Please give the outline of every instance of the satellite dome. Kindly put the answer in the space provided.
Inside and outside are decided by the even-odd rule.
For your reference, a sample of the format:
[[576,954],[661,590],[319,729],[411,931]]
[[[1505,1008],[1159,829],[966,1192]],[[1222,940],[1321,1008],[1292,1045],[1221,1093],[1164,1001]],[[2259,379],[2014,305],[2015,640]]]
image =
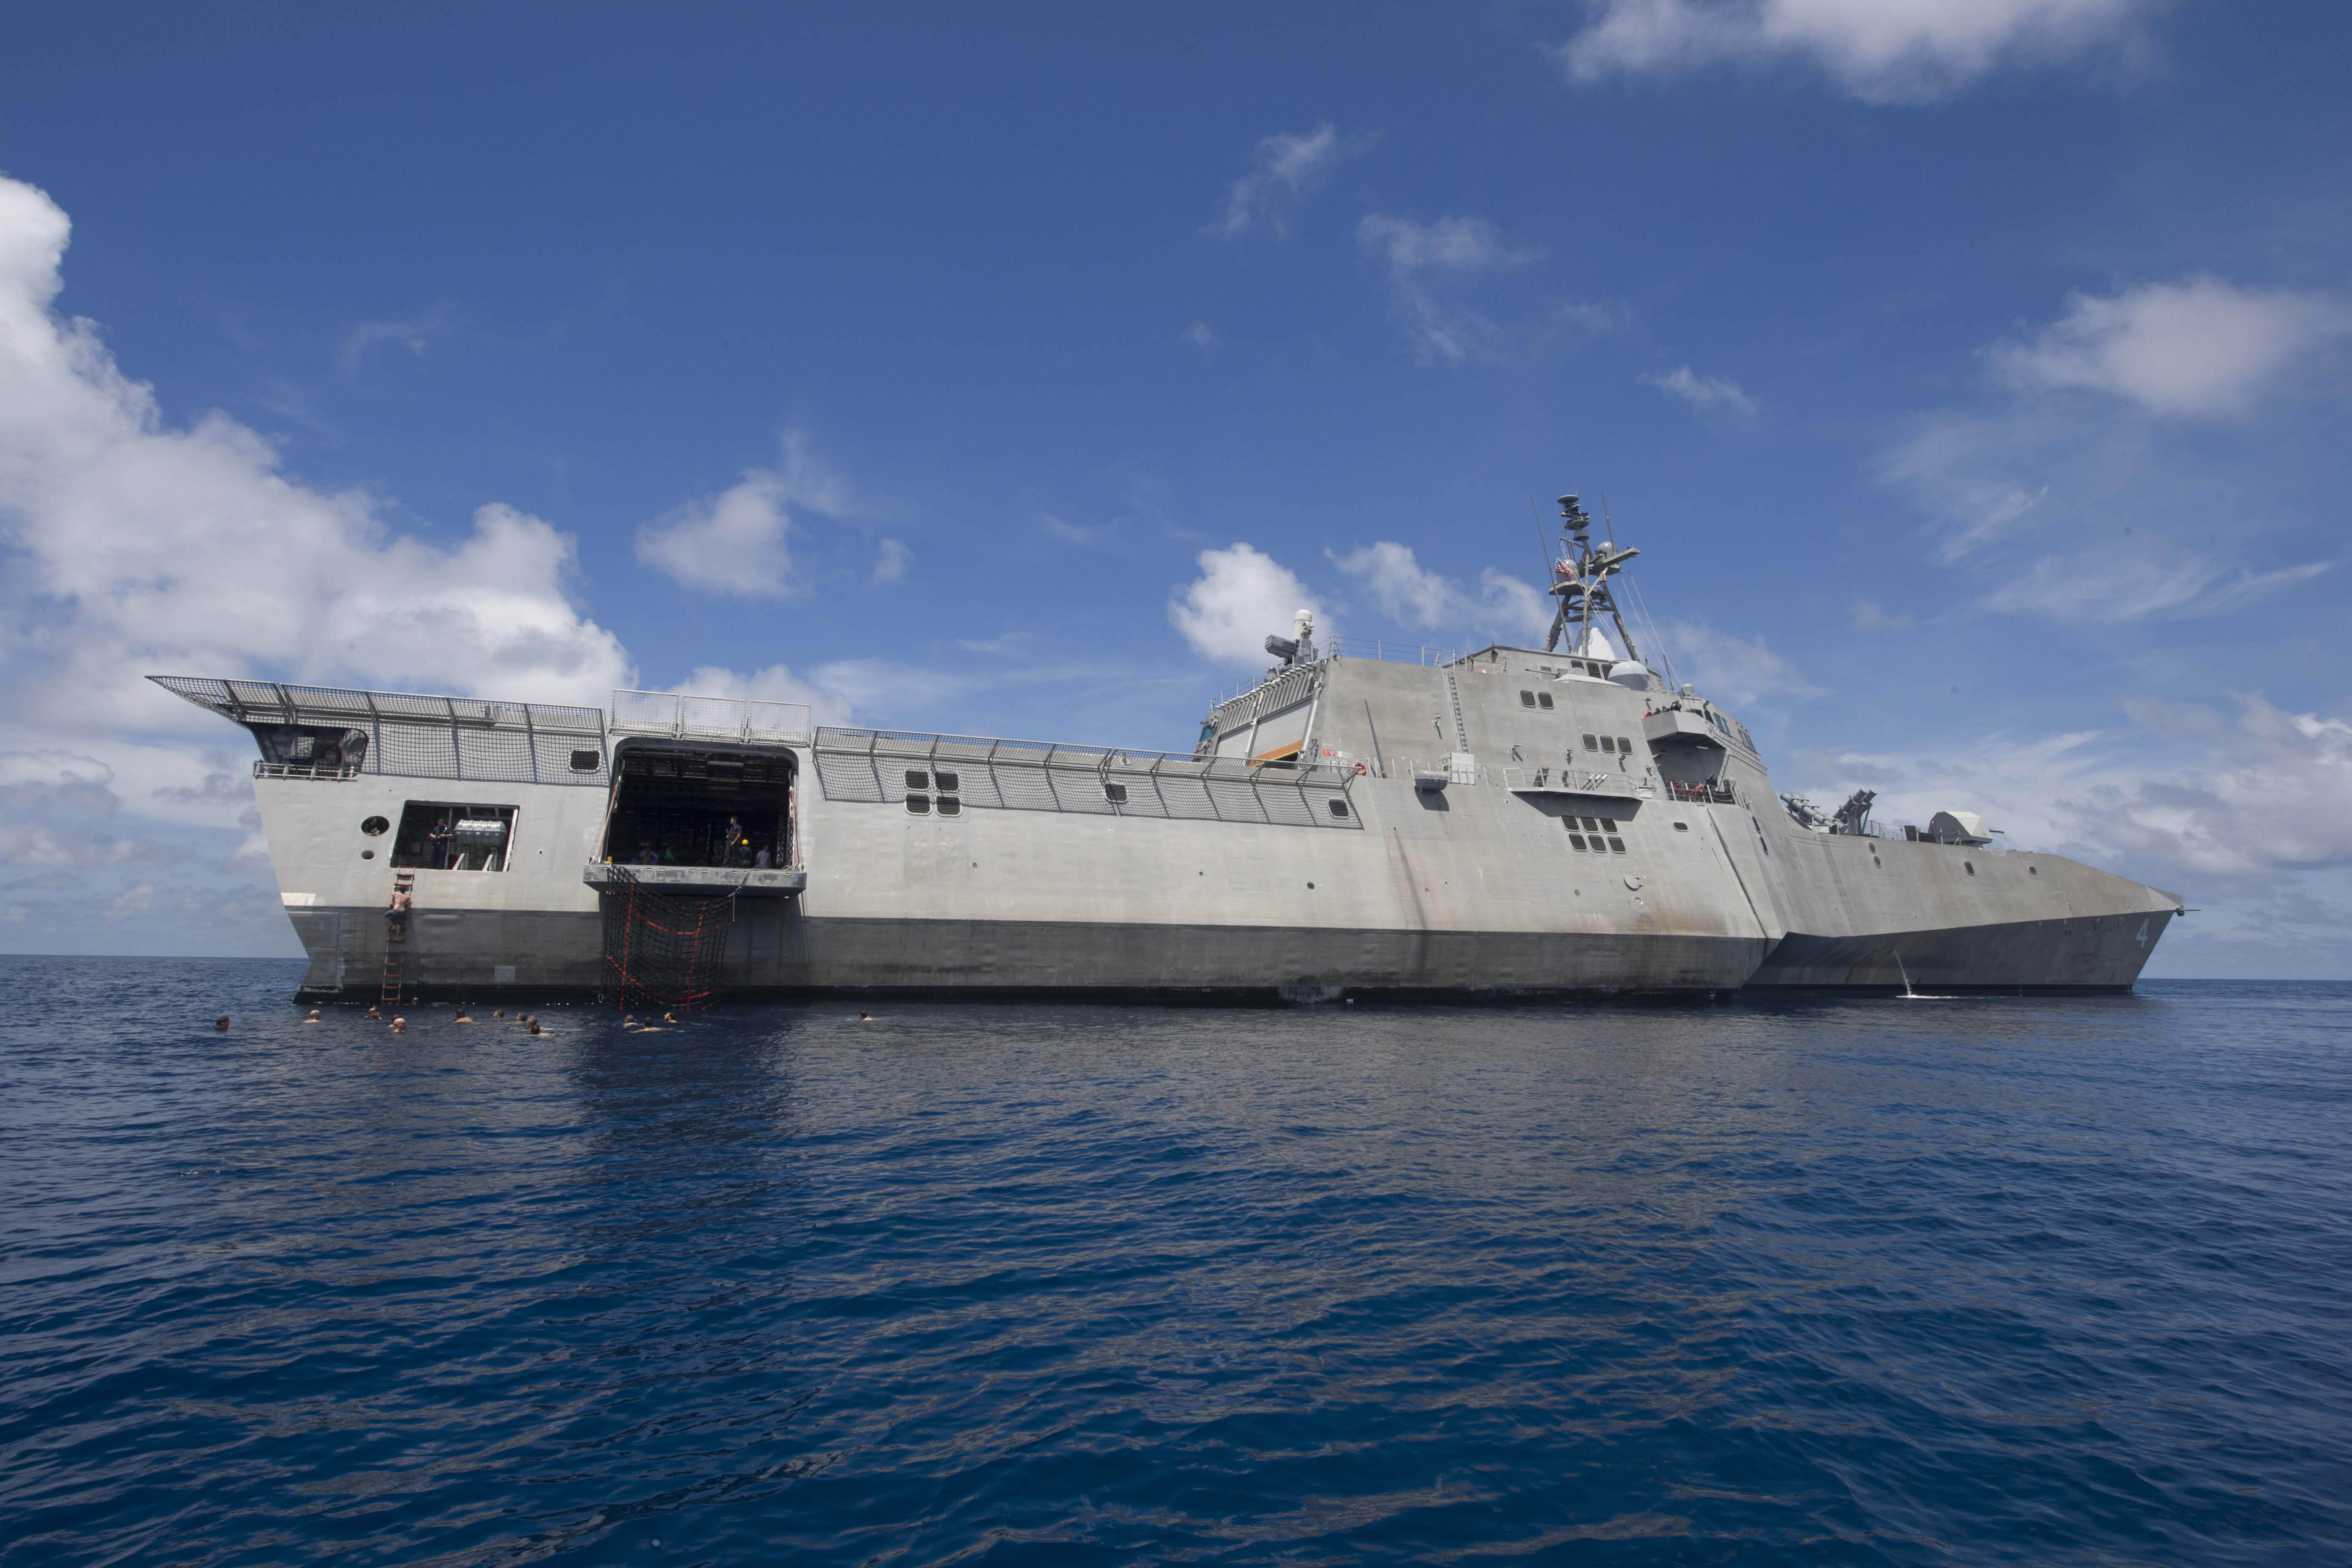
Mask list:
[[1651,673],[1645,666],[1635,660],[1624,660],[1612,665],[1607,678],[1612,682],[1635,691],[1648,691],[1651,682]]

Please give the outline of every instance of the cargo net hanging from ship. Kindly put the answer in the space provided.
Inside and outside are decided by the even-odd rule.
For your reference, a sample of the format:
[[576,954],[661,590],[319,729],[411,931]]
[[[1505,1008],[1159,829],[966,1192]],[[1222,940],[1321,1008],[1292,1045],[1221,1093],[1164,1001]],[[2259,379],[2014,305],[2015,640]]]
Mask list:
[[608,886],[603,899],[604,998],[622,1011],[704,1007],[718,998],[720,964],[732,921],[734,895],[688,895],[657,891],[624,867],[614,867],[615,885]]

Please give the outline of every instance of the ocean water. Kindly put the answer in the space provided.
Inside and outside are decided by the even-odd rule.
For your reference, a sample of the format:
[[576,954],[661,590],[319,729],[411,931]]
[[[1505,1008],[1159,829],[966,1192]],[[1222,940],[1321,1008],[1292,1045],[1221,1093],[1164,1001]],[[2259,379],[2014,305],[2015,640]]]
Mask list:
[[2346,1564],[2352,1550],[2352,986],[2151,982],[2132,998],[1818,1001],[1676,1007],[1233,1012],[1021,1005],[736,1005],[665,1035],[625,1037],[608,1013],[551,1008],[547,1037],[423,1007],[405,1039],[343,1009],[310,1026],[289,1004],[296,964],[9,958],[0,1064],[0,1564],[1361,1563]]

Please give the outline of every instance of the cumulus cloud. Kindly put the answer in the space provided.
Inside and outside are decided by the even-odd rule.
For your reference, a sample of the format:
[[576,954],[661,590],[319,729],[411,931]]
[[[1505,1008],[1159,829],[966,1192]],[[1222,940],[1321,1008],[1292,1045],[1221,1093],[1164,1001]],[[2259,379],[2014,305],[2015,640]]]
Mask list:
[[1990,362],[2010,383],[2026,391],[2087,390],[2125,399],[2154,414],[2180,418],[2243,416],[2296,360],[2352,336],[2352,306],[2334,295],[2271,289],[2242,288],[2212,276],[2196,276],[2177,282],[2143,285],[2108,296],[2073,294],[2062,317],[2027,341],[2000,343],[1988,352]]
[[1412,628],[1490,636],[1503,642],[1518,643],[1539,637],[1548,630],[1553,610],[1543,595],[1530,584],[1487,567],[1482,574],[1479,592],[1475,595],[1444,576],[1420,564],[1412,548],[1392,542],[1380,542],[1344,554],[1330,553],[1332,563],[1369,593],[1382,613],[1397,624]]
[[1890,612],[1874,601],[1865,598],[1855,601],[1851,609],[1851,624],[1857,631],[1906,631],[1916,625],[1916,617],[1908,613]]
[[685,695],[800,704],[810,707],[815,723],[846,723],[853,716],[852,704],[841,692],[826,684],[821,675],[808,680],[795,675],[787,667],[778,663],[745,675],[717,666],[698,667],[687,679],[667,689]]
[[774,473],[749,469],[740,483],[719,494],[692,502],[640,529],[636,542],[637,557],[687,588],[730,595],[784,597],[803,589],[792,577],[793,563],[785,539],[792,527],[784,507],[782,483]]
[[163,420],[151,390],[121,373],[92,324],[53,313],[69,229],[66,215],[33,185],[0,178],[0,543],[7,552],[5,655],[16,711],[77,727],[127,720],[174,726],[194,713],[138,679],[149,671],[251,674],[593,702],[629,678],[629,661],[616,638],[585,617],[570,595],[574,543],[545,521],[501,505],[480,507],[468,534],[446,549],[392,532],[364,493],[320,493],[283,475],[272,447],[253,431],[216,413],[178,428]]
[[1196,560],[1202,575],[1172,595],[1167,607],[1170,620],[1200,656],[1222,664],[1258,667],[1268,661],[1263,642],[1269,634],[1287,635],[1298,608],[1317,609],[1318,635],[1328,631],[1316,600],[1294,573],[1244,542],[1224,549],[1202,551]]
[[2000,68],[2053,63],[2104,51],[2128,58],[2143,47],[2142,25],[2161,0],[1593,0],[1591,24],[1559,47],[1559,58],[1571,79],[1585,83],[1613,75],[1673,74],[1718,63],[1757,65],[1797,60],[1822,70],[1848,92],[1872,102],[1920,102],[1949,97]]
[[871,577],[872,583],[877,585],[901,581],[904,577],[911,559],[911,551],[898,539],[887,538],[880,542],[877,562]]
[[1703,413],[1722,410],[1744,417],[1753,417],[1760,412],[1760,404],[1728,378],[1699,376],[1687,363],[1668,373],[1646,374],[1641,378],[1644,383]]
[[1263,138],[1256,146],[1251,169],[1232,184],[1224,217],[1208,231],[1230,238],[1240,237],[1263,222],[1283,232],[1286,205],[1322,180],[1347,157],[1370,146],[1369,137],[1343,138],[1328,121],[1303,133],[1278,132]]
[[1385,214],[1368,214],[1357,226],[1359,246],[1382,261],[1389,279],[1392,306],[1423,361],[1441,359],[1453,363],[1494,356],[1500,349],[1501,334],[1491,321],[1444,299],[1440,291],[1470,277],[1523,268],[1543,258],[1541,247],[1510,245],[1491,223],[1472,217],[1445,217],[1428,224]]

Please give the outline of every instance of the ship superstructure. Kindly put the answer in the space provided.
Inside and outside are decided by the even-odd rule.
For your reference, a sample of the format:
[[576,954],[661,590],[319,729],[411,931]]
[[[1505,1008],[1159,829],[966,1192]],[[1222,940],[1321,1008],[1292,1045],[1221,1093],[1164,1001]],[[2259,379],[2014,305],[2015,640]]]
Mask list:
[[[1303,611],[1263,679],[1213,707],[1190,753],[814,724],[801,706],[619,691],[610,710],[180,677],[153,679],[255,734],[255,790],[285,907],[311,959],[301,994],[315,1000],[625,995],[667,934],[692,921],[689,994],[1084,994],[1192,1000],[1725,994],[1745,987],[1938,990],[2127,990],[2181,900],[2063,857],[2003,849],[1958,803],[1923,828],[1874,826],[1865,793],[1833,815],[1775,795],[1751,735],[1733,714],[1642,662],[1610,586],[1636,552],[1590,541],[1590,520],[1569,496],[1552,589],[1560,605],[1544,649],[1496,645],[1470,653],[1336,640],[1320,647]],[[414,900],[405,923],[385,918],[396,879]]]

